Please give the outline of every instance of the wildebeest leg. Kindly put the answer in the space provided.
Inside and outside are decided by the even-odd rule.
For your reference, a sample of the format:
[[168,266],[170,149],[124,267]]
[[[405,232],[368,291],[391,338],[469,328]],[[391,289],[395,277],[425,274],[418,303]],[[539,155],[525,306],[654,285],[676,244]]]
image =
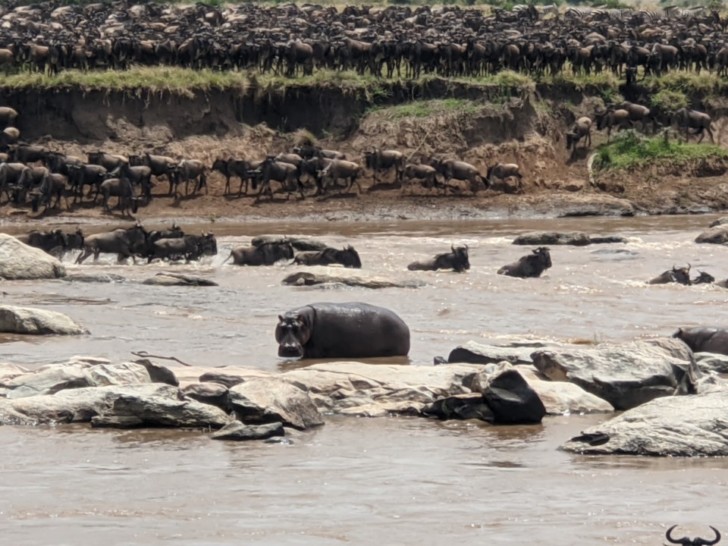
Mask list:
[[92,254],[93,252],[92,250],[86,247],[82,250],[82,251],[77,258],[75,264],[80,264]]
[[710,127],[706,127],[706,129],[711,139],[711,143],[715,144],[715,141],[713,133],[711,128]]

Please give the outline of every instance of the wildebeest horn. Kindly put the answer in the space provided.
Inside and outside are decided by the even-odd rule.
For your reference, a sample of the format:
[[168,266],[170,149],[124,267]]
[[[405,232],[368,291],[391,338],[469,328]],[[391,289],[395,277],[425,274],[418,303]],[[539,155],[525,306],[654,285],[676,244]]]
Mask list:
[[691,264],[689,263],[688,262],[688,266],[687,268],[688,272],[689,272],[691,268]]

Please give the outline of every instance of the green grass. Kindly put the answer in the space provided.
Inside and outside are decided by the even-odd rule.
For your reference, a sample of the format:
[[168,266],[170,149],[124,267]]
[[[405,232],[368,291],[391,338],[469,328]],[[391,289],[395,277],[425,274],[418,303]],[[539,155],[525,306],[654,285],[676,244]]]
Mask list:
[[728,90],[728,82],[717,75],[717,74],[704,71],[699,74],[695,72],[679,71],[672,71],[661,76],[649,76],[645,78],[643,83],[650,91],[655,92],[663,90],[667,90],[692,94],[696,94],[706,95],[717,94]]
[[685,143],[674,139],[666,140],[663,135],[650,138],[644,137],[631,130],[620,134],[611,142],[600,147],[593,166],[597,169],[629,169],[643,166],[661,160],[668,160],[673,164],[684,164],[690,161],[711,158],[728,158],[728,150],[712,144]]
[[472,114],[478,112],[482,106],[473,101],[463,99],[447,98],[449,99],[429,100],[421,100],[384,108],[374,109],[381,116],[390,119],[417,118],[422,118],[439,115],[454,114]]

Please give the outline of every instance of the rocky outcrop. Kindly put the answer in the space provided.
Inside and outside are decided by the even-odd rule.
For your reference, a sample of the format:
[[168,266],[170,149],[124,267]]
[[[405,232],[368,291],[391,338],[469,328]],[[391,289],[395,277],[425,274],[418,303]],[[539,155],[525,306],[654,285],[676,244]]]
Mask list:
[[728,374],[728,355],[704,352],[705,353],[695,353],[695,357],[696,363],[700,371],[708,373]]
[[608,402],[618,410],[630,409],[658,397],[695,392],[695,379],[697,372],[693,363],[691,350],[680,340],[669,338],[630,342],[618,345],[604,344],[588,348],[576,348],[533,352],[532,357],[535,366],[542,375],[552,381],[570,381]]
[[728,217],[722,217],[712,222],[709,226],[711,228],[718,226],[727,225],[728,223]]
[[325,424],[322,416],[306,391],[289,382],[276,378],[263,378],[234,385],[229,392],[229,401],[231,407],[239,419],[247,424],[267,424],[273,422],[281,422],[285,425],[301,430]]
[[60,278],[66,275],[65,268],[58,259],[39,249],[26,245],[10,235],[0,233],[0,278],[8,280],[31,280]]
[[610,403],[586,391],[577,385],[572,383],[546,380],[531,366],[516,366],[515,368],[526,380],[531,388],[537,393],[546,410],[547,415],[558,415],[604,413],[610,413],[615,410]]
[[217,283],[209,279],[202,277],[166,272],[159,272],[154,277],[144,280],[142,284],[148,285],[165,286],[218,286]]
[[260,425],[247,425],[236,421],[229,424],[211,435],[212,439],[242,441],[253,440],[263,440],[274,437],[285,435],[285,430],[282,423],[278,422]]
[[0,332],[8,333],[34,335],[76,335],[87,334],[88,331],[64,314],[53,311],[7,305],[0,305]]
[[342,273],[331,274],[327,273],[296,272],[285,277],[281,283],[285,285],[300,286],[327,285],[341,285],[361,287],[373,289],[390,288],[394,287],[401,288],[417,288],[425,285],[424,282],[416,280],[392,280],[380,277],[364,277]]
[[519,235],[514,239],[513,244],[534,246],[543,245],[561,245],[584,246],[593,244],[616,243],[626,243],[627,239],[617,236],[590,236],[582,232],[533,232]]
[[590,428],[565,443],[561,449],[577,453],[598,455],[613,454],[692,457],[701,456],[728,456],[728,415],[726,411],[728,404],[728,389],[720,388],[705,394],[690,396],[660,398],[628,411],[613,419]]
[[726,244],[728,241],[728,224],[720,224],[701,233],[695,240],[696,243],[721,244]]

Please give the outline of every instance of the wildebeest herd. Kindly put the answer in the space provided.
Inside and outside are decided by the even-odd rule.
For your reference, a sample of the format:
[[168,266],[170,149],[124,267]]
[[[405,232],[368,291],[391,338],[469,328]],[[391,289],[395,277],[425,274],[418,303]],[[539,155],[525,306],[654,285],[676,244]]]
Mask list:
[[165,65],[223,70],[253,70],[288,75],[309,74],[318,69],[351,70],[376,76],[415,78],[426,73],[454,76],[476,76],[508,69],[537,74],[557,74],[568,65],[577,73],[609,70],[621,75],[627,66],[643,68],[645,72],[659,74],[673,69],[726,71],[728,54],[724,31],[727,23],[716,10],[667,8],[663,10],[570,8],[562,12],[554,6],[517,6],[511,10],[494,9],[489,15],[479,9],[450,6],[435,8],[428,6],[347,6],[340,10],[315,4],[262,6],[247,2],[220,8],[204,4],[162,4],[122,0],[84,5],[67,5],[59,0],[21,6],[10,0],[0,5],[0,66],[7,71],[19,69],[56,72],[67,69],[85,70]]

